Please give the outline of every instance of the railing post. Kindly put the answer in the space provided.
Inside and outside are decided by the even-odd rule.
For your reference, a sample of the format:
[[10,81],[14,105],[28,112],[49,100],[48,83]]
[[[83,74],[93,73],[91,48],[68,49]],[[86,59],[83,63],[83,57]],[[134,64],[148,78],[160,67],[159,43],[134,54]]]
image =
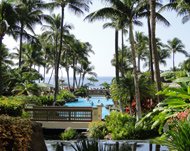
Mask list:
[[99,105],[98,106],[93,108],[92,115],[92,121],[101,121],[102,119],[102,107],[103,106]]
[[98,105],[97,108],[98,106],[98,120],[101,121],[102,119],[102,105]]
[[98,108],[97,107],[93,107],[92,110],[92,121],[98,121]]

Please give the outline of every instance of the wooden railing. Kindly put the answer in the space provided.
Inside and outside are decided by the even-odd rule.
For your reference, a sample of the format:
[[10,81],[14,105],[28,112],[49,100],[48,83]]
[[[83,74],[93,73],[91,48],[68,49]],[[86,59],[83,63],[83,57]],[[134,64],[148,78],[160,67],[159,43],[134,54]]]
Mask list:
[[34,107],[32,108],[26,108],[25,111],[29,113],[31,120],[38,121],[74,121],[87,122],[91,122],[92,120],[92,116],[93,108],[89,107]]

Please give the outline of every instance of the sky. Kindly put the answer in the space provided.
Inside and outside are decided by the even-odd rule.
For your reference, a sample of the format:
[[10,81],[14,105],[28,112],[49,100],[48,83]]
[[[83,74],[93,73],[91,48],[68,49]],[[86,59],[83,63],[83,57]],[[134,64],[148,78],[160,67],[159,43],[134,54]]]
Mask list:
[[[83,42],[89,42],[92,46],[92,48],[95,53],[90,55],[90,60],[95,67],[95,72],[100,76],[115,76],[115,69],[111,64],[111,60],[114,54],[114,29],[103,29],[102,26],[106,21],[96,21],[90,24],[88,21],[84,21],[84,17],[89,13],[87,13],[83,16],[76,16],[70,11],[66,8],[65,17],[65,22],[73,24],[75,28],[70,32],[75,35],[77,39],[81,40]],[[189,36],[190,32],[189,28],[190,26],[190,21],[185,24],[182,24],[181,19],[175,12],[168,11],[161,14],[170,22],[171,26],[167,27],[162,24],[157,24],[156,36],[160,38],[164,44],[169,40],[174,39],[172,38],[177,37],[182,41],[185,46],[185,48],[190,54],[190,40]],[[3,41],[6,45],[11,49],[19,45],[11,38],[6,35]],[[96,11],[104,6],[100,1],[94,0],[92,5],[90,7],[90,12]],[[135,27],[135,31],[142,31],[147,36],[147,25],[145,20],[140,20],[145,24],[141,27]],[[161,70],[166,70],[172,68],[172,59],[167,59],[167,67],[161,66],[160,67]],[[184,55],[176,54],[176,60],[175,64],[177,65],[185,59]],[[37,28],[36,32],[38,35],[41,31]]]

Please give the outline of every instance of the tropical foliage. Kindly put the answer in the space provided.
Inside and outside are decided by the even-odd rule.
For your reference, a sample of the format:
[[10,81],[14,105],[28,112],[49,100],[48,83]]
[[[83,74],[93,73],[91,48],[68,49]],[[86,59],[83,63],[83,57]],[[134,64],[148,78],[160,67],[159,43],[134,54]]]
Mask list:
[[101,121],[97,121],[99,122],[91,122],[88,127],[89,129],[89,137],[91,138],[100,139],[104,139],[104,138],[108,133],[105,122]]
[[189,101],[190,98],[189,93],[189,85],[188,87],[189,78],[180,78],[175,80],[178,85],[178,87],[174,86],[175,87],[167,87],[158,93],[158,95],[162,95],[165,97],[164,101],[158,104],[156,108],[154,108],[152,112],[149,113],[140,120],[137,124],[137,126],[141,126],[145,128],[149,128],[152,129],[158,127],[159,127],[159,132],[162,133],[164,132],[164,127],[167,122],[169,119],[177,117],[178,113],[184,111],[189,108],[190,108]]
[[76,139],[74,138],[78,135],[77,134],[76,130],[71,128],[67,128],[63,133],[62,132],[60,136],[62,140],[69,140]]

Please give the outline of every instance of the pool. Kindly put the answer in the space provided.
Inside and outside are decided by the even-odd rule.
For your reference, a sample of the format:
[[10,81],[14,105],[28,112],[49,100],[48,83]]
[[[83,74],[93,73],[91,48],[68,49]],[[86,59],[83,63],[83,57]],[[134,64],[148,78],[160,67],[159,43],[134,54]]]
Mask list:
[[72,107],[97,107],[97,105],[102,105],[102,119],[104,119],[106,115],[109,115],[109,111],[110,110],[106,109],[106,106],[110,105],[114,105],[113,101],[112,99],[108,99],[104,97],[92,97],[88,99],[86,98],[78,98],[78,101],[76,102],[70,102],[65,104],[65,106]]

